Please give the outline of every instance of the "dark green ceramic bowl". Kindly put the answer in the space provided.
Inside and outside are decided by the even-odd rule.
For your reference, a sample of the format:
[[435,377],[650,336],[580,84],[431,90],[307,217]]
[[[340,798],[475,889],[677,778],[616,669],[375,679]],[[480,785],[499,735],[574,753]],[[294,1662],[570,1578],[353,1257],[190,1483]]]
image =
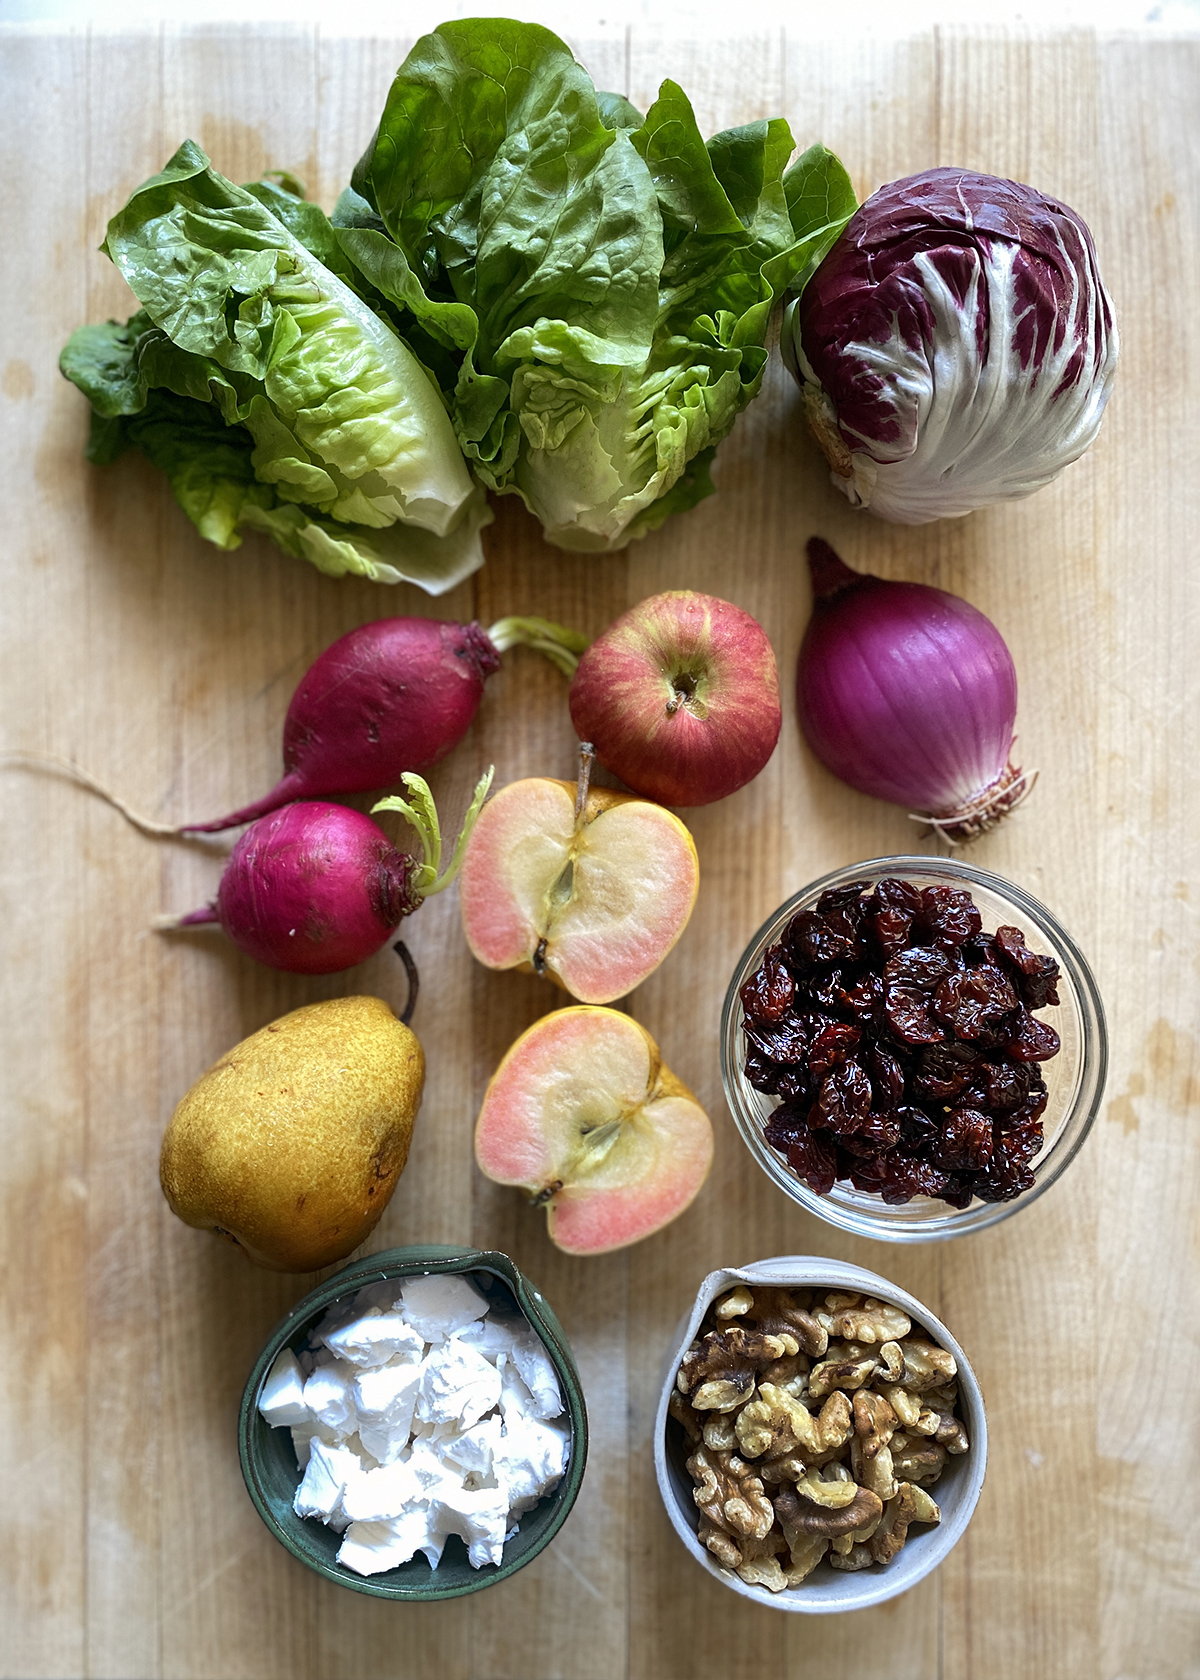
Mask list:
[[[269,1530],[299,1559],[332,1582],[358,1592],[387,1599],[426,1601],[458,1597],[506,1579],[538,1555],[557,1533],[575,1502],[586,1466],[587,1418],[580,1381],[563,1328],[542,1296],[503,1253],[429,1245],[391,1249],[354,1262],[310,1292],[281,1320],[259,1356],[244,1389],[239,1418],[239,1455],[248,1492]],[[380,1575],[364,1577],[336,1563],[341,1536],[317,1520],[297,1517],[291,1505],[300,1477],[288,1429],[269,1426],[258,1411],[257,1401],[266,1376],[283,1346],[300,1349],[312,1324],[335,1302],[372,1283],[428,1273],[465,1273],[500,1307],[517,1308],[545,1344],[558,1376],[571,1428],[571,1453],[566,1473],[556,1488],[520,1518],[518,1532],[505,1546],[501,1565],[470,1566],[465,1545],[456,1535],[449,1538],[437,1570],[432,1570],[423,1555]]]

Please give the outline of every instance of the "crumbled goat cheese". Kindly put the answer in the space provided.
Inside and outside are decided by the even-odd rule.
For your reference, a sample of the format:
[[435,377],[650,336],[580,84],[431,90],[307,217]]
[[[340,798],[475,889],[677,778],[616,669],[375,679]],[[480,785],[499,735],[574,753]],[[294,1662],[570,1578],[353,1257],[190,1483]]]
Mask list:
[[305,1381],[303,1372],[291,1349],[284,1348],[274,1362],[264,1384],[258,1403],[263,1417],[273,1426],[302,1426],[308,1422],[310,1414],[303,1397]]
[[435,1569],[450,1534],[464,1541],[472,1567],[498,1564],[519,1518],[560,1481],[569,1460],[570,1434],[557,1377],[545,1348],[524,1317],[490,1312],[487,1296],[462,1275],[428,1275],[372,1284],[333,1308],[310,1333],[308,1347],[281,1352],[264,1382],[258,1404],[265,1421],[290,1430],[302,1477],[293,1501],[297,1515],[318,1518],[343,1534],[337,1561],[365,1576],[393,1569],[421,1552]]
[[436,1345],[455,1332],[480,1319],[488,1312],[488,1299],[464,1276],[451,1274],[416,1276],[402,1281],[398,1304],[409,1324],[424,1337],[425,1341]]

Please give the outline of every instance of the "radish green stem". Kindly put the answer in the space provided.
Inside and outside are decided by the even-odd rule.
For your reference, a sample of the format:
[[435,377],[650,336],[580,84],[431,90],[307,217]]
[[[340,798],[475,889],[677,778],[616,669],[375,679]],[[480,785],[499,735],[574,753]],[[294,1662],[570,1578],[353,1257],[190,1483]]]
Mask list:
[[412,892],[418,901],[442,891],[452,883],[461,867],[467,844],[494,777],[494,765],[479,779],[448,866],[441,872],[442,844],[440,824],[431,791],[423,778],[410,771],[400,778],[410,793],[410,799],[392,795],[372,806],[372,814],[384,811],[399,811],[416,833],[422,849],[423,861],[415,867],[411,879]]
[[502,653],[517,645],[529,646],[542,653],[569,679],[573,676],[581,655],[590,644],[589,638],[564,626],[539,617],[510,616],[498,620],[486,633],[498,652]]

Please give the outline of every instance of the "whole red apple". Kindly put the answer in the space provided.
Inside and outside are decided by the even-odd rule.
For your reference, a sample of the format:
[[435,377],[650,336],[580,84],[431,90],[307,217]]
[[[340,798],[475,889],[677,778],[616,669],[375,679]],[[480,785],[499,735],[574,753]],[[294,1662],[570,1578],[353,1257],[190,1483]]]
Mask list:
[[782,724],[777,671],[771,644],[754,617],[729,602],[693,591],[669,591],[643,600],[611,624],[581,657],[570,691],[570,713],[579,738],[593,743],[599,760],[636,792],[667,805],[692,806],[714,802],[736,791],[759,773],[772,753]]

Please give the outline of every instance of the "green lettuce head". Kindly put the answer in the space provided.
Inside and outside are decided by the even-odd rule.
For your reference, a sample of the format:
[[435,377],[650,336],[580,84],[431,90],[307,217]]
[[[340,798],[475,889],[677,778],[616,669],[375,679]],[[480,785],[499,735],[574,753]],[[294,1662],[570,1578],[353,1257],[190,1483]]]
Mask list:
[[713,490],[708,470],[715,448],[761,385],[768,315],[775,298],[813,271],[854,209],[854,195],[838,160],[818,146],[784,172],[794,143],[783,120],[755,122],[703,141],[686,95],[669,81],[644,119],[621,96],[599,94],[563,42],[540,26],[489,19],[447,23],[417,43],[395,78],[375,137],[333,215],[338,239],[353,267],[396,308],[404,335],[439,378],[463,452],[490,489],[519,494],[557,545],[578,551],[618,549]]
[[226,548],[237,546],[243,526],[266,531],[284,548],[331,574],[356,573],[382,581],[412,580],[439,594],[482,564],[479,529],[489,518],[482,489],[473,484],[436,382],[366,294],[325,217],[284,182],[238,187],[216,172],[198,146],[186,141],[161,174],[144,183],[109,225],[105,247],[143,306],[129,322],[80,328],[65,348],[60,366],[93,402],[92,458],[105,461],[132,443],[165,471],[179,503],[205,537]]

